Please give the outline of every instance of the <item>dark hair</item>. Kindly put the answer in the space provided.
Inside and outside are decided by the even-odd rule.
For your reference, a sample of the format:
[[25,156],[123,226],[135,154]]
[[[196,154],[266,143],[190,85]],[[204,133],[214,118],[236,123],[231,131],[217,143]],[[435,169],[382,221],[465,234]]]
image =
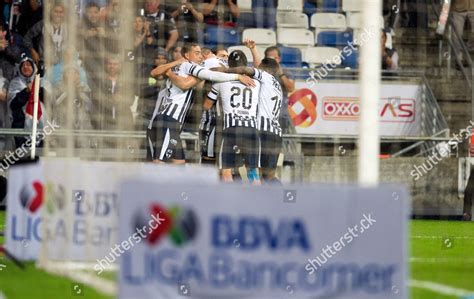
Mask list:
[[202,50],[203,55],[206,55],[211,52],[213,53],[213,50],[209,49],[211,48],[205,47],[201,47],[201,52]]
[[100,11],[100,6],[95,2],[91,2],[87,4],[85,8],[86,8],[86,10],[90,8],[93,8],[94,7],[99,9]]
[[278,62],[275,60],[271,58],[264,58],[261,62],[259,66],[259,68],[264,70],[268,72],[273,75],[274,75],[277,73],[279,66]]
[[218,52],[223,50],[226,51],[228,50],[226,48],[221,46],[218,46],[214,48],[213,47],[212,51],[216,56]]
[[281,57],[281,53],[278,47],[276,46],[272,46],[267,48],[266,49],[264,53],[265,57],[267,57],[269,52],[273,51],[277,51],[279,57],[280,55]]
[[243,66],[247,66],[248,60],[247,62],[247,58],[244,52],[240,50],[235,50],[231,52],[229,56],[228,63],[229,67],[236,67]]
[[184,58],[185,56],[185,54],[190,52],[193,47],[199,46],[199,44],[195,43],[187,43],[183,45],[181,50],[181,54]]

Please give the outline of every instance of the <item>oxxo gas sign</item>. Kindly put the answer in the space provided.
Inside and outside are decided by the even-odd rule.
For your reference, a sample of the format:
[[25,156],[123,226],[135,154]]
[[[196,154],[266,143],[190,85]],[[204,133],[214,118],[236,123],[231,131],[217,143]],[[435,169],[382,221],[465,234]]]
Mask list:
[[[353,187],[335,188],[330,186],[301,187],[296,189],[295,203],[286,203],[285,192],[281,187],[242,188],[228,185],[208,187],[182,184],[164,185],[134,181],[123,184],[120,201],[120,239],[127,239],[135,230],[138,215],[146,215],[150,207],[162,207],[161,213],[168,222],[154,242],[141,242],[120,256],[120,299],[147,299],[176,298],[183,294],[192,298],[289,298],[290,294],[296,298],[338,297],[337,298],[405,298],[405,222],[408,214],[405,206],[406,192],[397,188],[382,188],[377,190],[360,190]],[[306,268],[309,259],[315,259],[327,245],[342,238],[361,216],[369,214],[378,220],[369,230],[338,252],[312,275]],[[180,196],[184,185],[191,200],[183,202]],[[392,195],[395,190],[400,194],[399,200],[394,201]],[[393,291],[393,285],[399,286],[396,295]]]
[[[359,85],[354,83],[320,83],[310,88],[303,82],[296,81],[296,91],[289,96],[289,104],[288,108],[292,123],[298,134],[313,134],[358,135],[358,124],[360,113]],[[385,136],[419,136],[421,132],[421,111],[422,107],[420,98],[421,90],[420,85],[400,84],[390,84],[384,83],[381,87],[381,97],[378,102],[380,125],[380,135]]]

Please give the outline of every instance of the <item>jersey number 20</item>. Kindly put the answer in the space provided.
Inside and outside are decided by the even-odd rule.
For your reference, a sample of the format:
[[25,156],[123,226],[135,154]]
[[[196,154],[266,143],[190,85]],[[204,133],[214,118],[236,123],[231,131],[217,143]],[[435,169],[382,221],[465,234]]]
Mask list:
[[237,87],[232,87],[231,89],[232,95],[230,99],[230,103],[233,108],[239,108],[241,104],[236,101],[235,97],[240,97],[238,96],[242,95],[242,107],[247,110],[251,109],[252,105],[252,90],[248,88],[244,88],[244,89]]

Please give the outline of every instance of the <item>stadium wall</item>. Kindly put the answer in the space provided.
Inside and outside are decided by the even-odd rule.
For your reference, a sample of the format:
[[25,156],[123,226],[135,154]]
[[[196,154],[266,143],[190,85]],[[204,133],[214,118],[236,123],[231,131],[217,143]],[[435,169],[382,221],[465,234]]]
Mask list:
[[[457,158],[445,158],[432,167],[426,174],[420,168],[421,164],[428,166],[427,159],[422,157],[416,158],[408,157],[410,158],[400,158],[382,159],[380,165],[380,183],[400,183],[405,184],[410,188],[412,197],[412,213],[414,217],[421,216],[443,216],[462,215],[463,209],[463,199],[458,197],[458,175],[459,165]],[[349,157],[304,157],[304,183],[346,183],[357,182],[357,160]],[[416,180],[417,176],[412,174],[416,174],[415,164],[423,175]]]

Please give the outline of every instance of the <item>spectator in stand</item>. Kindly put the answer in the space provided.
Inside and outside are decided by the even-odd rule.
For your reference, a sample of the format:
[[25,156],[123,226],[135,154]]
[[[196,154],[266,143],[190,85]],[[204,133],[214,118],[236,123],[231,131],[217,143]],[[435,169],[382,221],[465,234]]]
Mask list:
[[133,56],[129,58],[134,60],[136,67],[137,77],[139,80],[138,85],[144,84],[148,78],[149,73],[149,69],[153,64],[154,53],[155,49],[153,36],[151,34],[149,28],[150,23],[145,21],[145,18],[141,16],[136,16],[134,24],[135,37],[134,46],[134,51]]
[[[0,71],[0,129],[5,129],[11,127],[11,120],[8,111],[7,97],[8,81]],[[12,138],[8,136],[0,136],[0,150],[5,151],[13,149]]]
[[37,0],[26,0],[19,3],[19,9],[17,15],[13,18],[12,31],[22,36],[26,35],[27,31],[37,23],[42,20],[43,16],[43,11],[41,1]]
[[202,36],[204,16],[200,10],[202,6],[202,0],[188,0],[183,4],[177,3],[169,6],[168,8],[172,17],[176,20],[178,30],[181,42],[186,43],[202,43]]
[[33,60],[37,64],[39,64],[40,60],[43,60],[44,50],[44,42],[50,42],[53,53],[52,62],[54,64],[58,63],[62,57],[62,53],[67,42],[67,27],[65,22],[65,9],[64,5],[56,1],[52,6],[52,8],[49,14],[50,22],[49,26],[44,25],[44,20],[37,22],[34,26],[29,29],[24,38],[24,46],[29,49]]
[[167,78],[165,74],[155,77],[151,76],[151,71],[155,68],[161,65],[168,63],[168,53],[162,48],[158,48],[155,53],[154,58],[154,64],[152,68],[148,68],[148,76],[147,85],[142,88],[141,96],[142,102],[141,106],[139,109],[140,113],[139,113],[142,118],[140,121],[141,128],[139,129],[144,129],[148,124],[153,114],[158,94],[162,90],[166,88],[166,84]]
[[204,22],[208,25],[220,26],[225,27],[236,27],[238,18],[240,14],[240,10],[236,3],[237,3],[237,0],[206,0],[207,3],[203,5]]
[[387,34],[384,29],[383,31],[382,29],[381,35],[381,39],[382,61],[382,70],[385,70],[394,71],[398,70],[398,59],[399,59],[397,51],[393,47],[387,47]]
[[178,40],[179,36],[175,21],[172,16],[160,7],[160,0],[146,0],[145,5],[145,14],[147,22],[149,22],[150,33],[151,33],[154,39],[154,45],[157,47],[162,47],[167,51],[173,47]]
[[95,114],[92,119],[94,127],[103,130],[114,130],[119,129],[123,126],[133,123],[132,112],[131,114],[130,106],[132,105],[133,99],[125,99],[122,95],[122,90],[125,88],[120,79],[122,61],[116,56],[112,55],[106,58],[105,67],[105,75],[97,90],[93,90],[93,107]]
[[[52,104],[52,114],[51,119],[56,122],[59,126],[66,128],[69,114],[68,113],[68,100],[72,98],[73,126],[73,130],[91,130],[92,126],[90,117],[92,112],[92,103],[90,97],[90,88],[81,81],[80,77],[79,68],[73,64],[65,67],[61,81],[54,90],[54,96]],[[76,138],[76,146],[85,147],[91,147],[90,138]],[[69,86],[73,88],[71,91],[68,91]],[[58,144],[54,144],[54,146],[61,146]],[[72,91],[72,95],[68,93]]]
[[120,0],[109,0],[106,6],[100,9],[100,18],[104,24],[106,34],[105,45],[105,49],[107,52],[117,54],[119,47],[118,33],[120,32],[121,21],[120,23]]
[[172,61],[176,61],[182,58],[181,49],[183,49],[179,46],[175,46],[168,52],[170,60]]
[[15,46],[11,46],[7,37],[7,31],[5,27],[0,23],[0,69],[4,78],[9,82],[15,77],[15,73],[16,69],[15,65],[20,59],[21,51],[19,47]]
[[82,14],[83,13],[85,12],[84,8],[86,8],[90,3],[94,3],[98,5],[100,7],[98,8],[106,7],[108,3],[108,0],[80,0],[77,2],[81,2],[79,3]]
[[78,53],[72,48],[68,46],[63,53],[63,57],[60,62],[46,69],[45,77],[49,84],[54,88],[55,88],[60,84],[63,79],[63,74],[66,66],[72,66],[72,65],[76,67],[80,75],[80,80],[82,84],[88,86],[88,82],[86,72],[82,66]]
[[100,77],[103,73],[104,65],[104,57],[106,34],[103,22],[100,19],[100,7],[94,2],[90,2],[85,9],[85,14],[79,30],[80,39],[79,43],[80,55],[85,70],[87,74],[88,82],[92,89],[96,88]]
[[[8,90],[8,104],[11,112],[12,122],[11,127],[13,128],[30,129],[33,114],[34,84],[37,84],[34,81],[37,69],[33,60],[25,55],[24,56],[18,66],[18,75],[10,82]],[[42,128],[44,124],[44,118],[43,114],[45,110],[43,105],[40,103],[38,113],[38,128]],[[23,137],[15,137],[16,148],[20,147],[27,139]],[[40,88],[39,99],[42,103],[44,100],[44,93],[43,88]]]
[[275,30],[276,28],[276,13],[278,2],[278,0],[252,0],[252,8],[254,19],[254,26],[257,28],[267,28]]
[[[455,0],[452,4],[452,17],[454,25],[454,28],[460,37],[462,38],[466,22],[469,21],[470,25],[471,35],[469,39],[468,46],[469,51],[474,51],[474,40],[472,34],[474,31],[474,0]],[[461,48],[461,45],[458,41],[458,39],[454,38],[454,45],[457,50],[460,59],[463,60],[463,52]],[[464,61],[465,65],[467,63]]]

